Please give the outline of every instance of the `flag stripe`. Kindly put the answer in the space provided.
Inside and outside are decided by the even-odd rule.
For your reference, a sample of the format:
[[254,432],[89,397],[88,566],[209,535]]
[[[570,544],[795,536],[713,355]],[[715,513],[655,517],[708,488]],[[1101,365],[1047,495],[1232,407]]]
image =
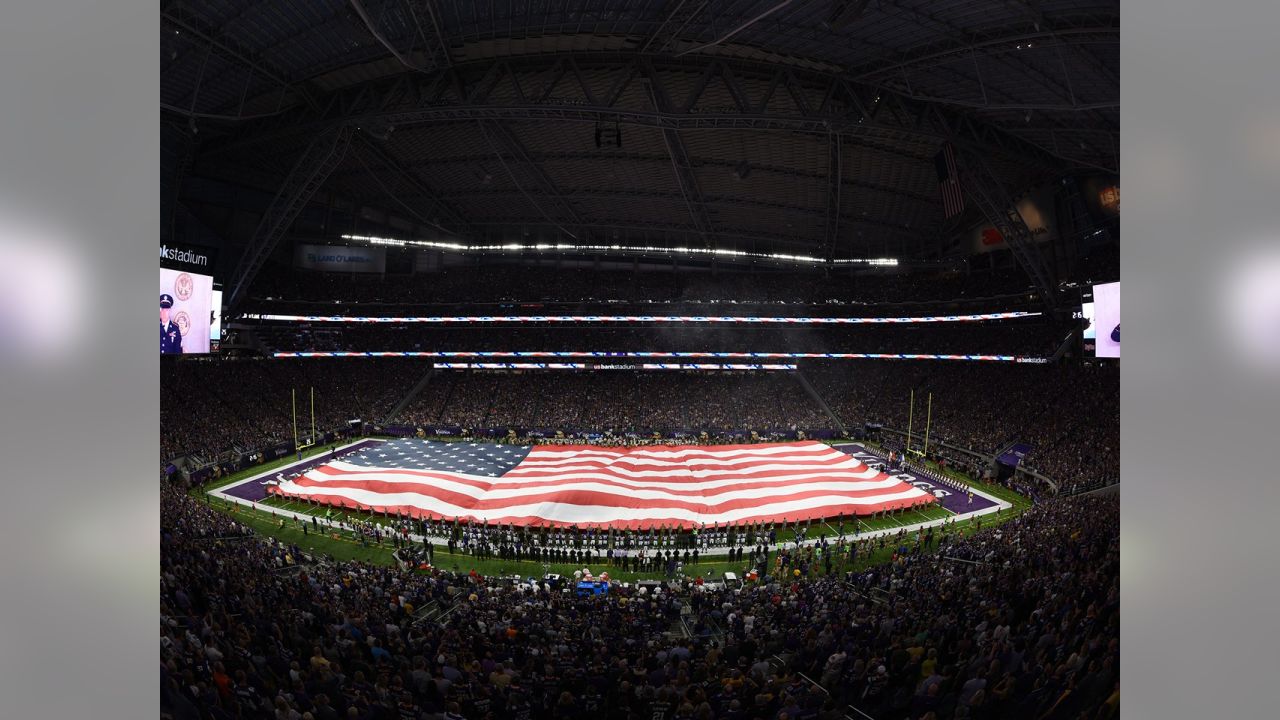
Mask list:
[[[560,484],[532,491],[521,489],[483,490],[460,483],[442,480],[429,483],[420,483],[409,480],[357,479],[343,479],[319,482],[306,478],[291,482],[290,487],[363,489],[381,493],[415,492],[443,497],[447,494],[454,497],[451,502],[466,502],[464,495],[478,506],[488,502],[500,503],[516,499],[527,501],[572,497],[577,501],[586,494],[608,495],[613,498],[609,503],[640,506],[642,500],[671,502],[673,506],[698,505],[709,507],[723,502],[741,499],[762,500],[771,497],[786,497],[798,494],[794,484],[774,484],[752,487],[734,486],[732,490],[712,494],[672,492],[662,488],[643,489],[610,485],[606,483],[584,483]],[[875,496],[899,487],[899,481],[890,479],[876,483],[832,481],[805,483],[802,492],[816,490],[844,492],[854,496]]]
[[310,487],[312,494],[335,494],[356,498],[356,493],[347,494],[342,491],[357,490],[366,504],[398,504],[381,499],[386,498],[430,495],[437,500],[480,513],[501,510],[511,506],[513,499],[527,505],[544,503],[583,506],[623,506],[633,509],[677,509],[712,515],[748,507],[758,507],[764,502],[779,502],[838,493],[851,501],[867,499],[877,501],[887,493],[885,489],[858,490],[845,487],[838,483],[825,483],[808,486],[801,492],[746,491],[707,498],[719,502],[701,502],[679,499],[650,491],[630,493],[600,491],[577,488],[530,494],[485,494],[481,496],[434,486],[406,486],[401,483],[388,483],[373,481],[340,482],[311,485],[297,484],[290,487]]
[[402,440],[318,467],[270,489],[280,495],[347,507],[410,515],[522,524],[640,527],[665,523],[686,526],[706,524],[822,518],[922,505],[934,501],[932,494],[888,476],[825,444],[814,442],[705,447],[611,449],[588,446],[525,447]]
[[811,443],[767,444],[740,446],[722,446],[734,449],[710,450],[699,447],[690,447],[665,450],[657,450],[646,448],[622,449],[604,449],[593,446],[540,446],[533,449],[530,454],[532,460],[581,457],[632,458],[656,458],[670,460],[696,457],[710,460],[742,457],[747,458],[768,456],[795,457],[807,454],[831,457],[843,454],[831,447],[816,442]]
[[438,518],[522,525],[539,524],[592,527],[609,526],[635,527],[670,524],[686,527],[719,523],[734,523],[759,520],[770,521],[817,519],[846,515],[865,515],[878,510],[904,508],[921,504],[916,488],[908,491],[880,496],[879,500],[868,498],[852,498],[842,495],[830,495],[772,503],[765,506],[755,505],[715,515],[709,515],[692,511],[665,508],[660,511],[613,506],[587,506],[564,503],[545,503],[507,506],[502,513],[486,514],[417,494],[391,494],[379,496],[361,491],[345,491],[351,494],[325,493],[316,495],[315,500],[327,498],[344,507],[394,514],[406,513],[415,517],[425,514]]
[[774,455],[754,456],[742,456],[727,458],[677,458],[669,459],[621,457],[611,458],[582,457],[576,458],[544,459],[533,453],[521,464],[520,468],[554,468],[562,466],[589,463],[619,467],[623,466],[640,469],[646,467],[670,468],[677,463],[687,467],[728,468],[765,462],[775,463],[834,462],[848,458],[837,451],[828,453],[800,453],[789,456]]
[[573,466],[558,468],[554,471],[534,470],[525,471],[516,469],[504,477],[510,478],[551,478],[597,474],[605,474],[616,477],[637,478],[663,478],[666,482],[681,483],[694,483],[708,479],[750,479],[781,474],[793,475],[811,471],[829,473],[835,470],[847,470],[851,472],[874,472],[856,461],[825,465],[812,463],[796,464],[770,463],[753,466],[747,465],[723,471],[682,467],[677,467],[665,470],[657,469],[635,470],[617,465],[601,466]]
[[515,483],[495,482],[493,478],[482,478],[471,475],[422,471],[389,470],[341,472],[323,468],[319,468],[296,482],[306,481],[317,485],[349,480],[415,483],[422,481],[448,482],[471,487],[481,491],[498,492],[509,490],[526,493],[544,487],[571,487],[573,483],[597,481],[628,491],[650,489],[658,489],[675,494],[706,496],[721,488],[741,489],[757,486],[791,487],[797,480],[817,480],[843,478],[844,482],[855,483],[859,489],[874,489],[891,487],[899,481],[884,476],[869,467],[861,472],[834,477],[829,471],[789,474],[782,478],[773,473],[764,473],[754,477],[745,475],[727,479],[723,478],[697,483],[658,484],[615,477],[604,473],[575,473],[562,476]]

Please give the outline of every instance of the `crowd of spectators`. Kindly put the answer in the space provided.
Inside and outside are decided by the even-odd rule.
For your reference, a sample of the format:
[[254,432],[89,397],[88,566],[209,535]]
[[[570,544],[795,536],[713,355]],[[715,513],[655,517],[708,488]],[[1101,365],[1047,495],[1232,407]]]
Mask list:
[[332,306],[336,298],[347,304],[421,305],[454,303],[462,299],[474,303],[537,302],[586,302],[723,303],[736,302],[780,304],[848,304],[921,302],[1014,295],[1031,288],[1025,273],[1015,268],[992,270],[881,270],[870,272],[836,271],[826,275],[820,268],[807,272],[708,272],[655,269],[650,271],[592,270],[588,268],[484,264],[409,275],[369,275],[301,271],[285,267],[267,267],[256,279],[251,291],[254,308],[280,307],[281,302],[323,303]]
[[419,396],[395,418],[395,422],[427,427],[443,426],[474,429],[500,427],[629,432],[666,432],[679,429],[787,430],[829,428],[833,423],[791,374],[770,372],[639,372],[627,371],[510,373],[439,371]]
[[1074,278],[1081,283],[1106,283],[1120,280],[1120,256],[1118,243],[1112,243],[1091,249],[1090,253],[1082,258]]
[[[547,263],[488,263],[451,267],[429,273],[370,275],[302,271],[282,265],[268,265],[256,276],[247,310],[287,312],[290,307],[305,314],[347,312],[346,306],[401,306],[446,305],[460,303],[640,303],[710,305],[763,304],[778,306],[828,305],[909,304],[1000,298],[1006,303],[1016,297],[1027,297],[1032,286],[1023,270],[1009,266],[988,267],[984,256],[971,259],[967,269],[849,268],[836,270],[720,272],[638,266],[636,270],[616,270]],[[1059,280],[1090,283],[1119,280],[1119,244],[1111,243],[1095,248]]]
[[778,573],[774,547],[753,558],[763,575],[740,590],[681,581],[658,590],[616,586],[606,595],[582,598],[539,583],[512,583],[474,573],[425,572],[359,563],[309,562],[295,547],[243,538],[245,529],[171,487],[162,501],[161,630],[161,713],[164,718],[382,719],[595,718],[606,712],[617,718],[769,719],[842,718],[850,705],[871,717],[918,720],[1031,718],[1104,720],[1119,716],[1119,532],[1117,496],[1051,500],[988,532],[944,534],[937,552],[928,552],[933,541],[906,541],[892,562],[845,574]]
[[957,322],[924,324],[798,325],[658,324],[648,326],[557,323],[539,324],[532,323],[452,325],[405,324],[351,325],[318,323],[262,324],[255,331],[269,351],[564,351],[802,352],[984,354],[1049,356],[1065,338],[1067,332],[1035,318],[986,322]]
[[[831,361],[801,363],[801,369],[833,413],[851,430],[872,422],[905,432],[910,424],[918,448],[927,427],[932,447],[941,449],[945,443],[989,456],[1020,440],[1034,447],[1022,465],[1051,478],[1063,490],[1089,488],[1119,479],[1119,374],[1116,365],[1033,365],[911,361]],[[504,372],[438,370],[392,423],[429,429],[442,428],[590,431],[645,435],[683,430],[718,432],[807,433],[836,430],[839,426],[791,372],[568,371]],[[316,428],[330,431],[357,417],[371,424],[380,423],[428,370],[429,362],[409,359],[175,360],[162,366],[162,460],[187,452],[209,460],[229,450],[255,448],[293,439],[291,390],[298,390],[298,431],[305,436],[310,430],[310,388],[316,388]],[[908,402],[914,390],[914,411]]]
[[[900,431],[913,430],[915,448],[922,445],[926,428],[935,451],[945,443],[990,456],[1018,440],[1034,447],[1023,465],[1055,480],[1062,489],[1108,484],[1118,479],[1119,449],[1118,368],[1114,365],[1023,365],[946,362],[896,362],[848,361],[801,365],[821,397],[849,430],[874,422]],[[833,430],[837,425],[791,373],[584,372],[502,373],[441,371],[395,421],[425,427],[556,429],[642,434],[687,429],[758,431]],[[954,451],[951,463],[979,472],[981,463]],[[913,412],[909,400],[914,389],[916,404]]]
[[[1034,446],[1024,465],[1053,479],[1064,491],[1074,484],[1095,486],[1119,480],[1119,367],[1114,364],[1064,364],[1040,366],[970,363],[829,363],[810,364],[804,371],[839,418],[850,424],[876,423],[905,432],[910,424],[918,448],[928,427],[931,444],[948,443],[990,456],[1017,440]],[[914,412],[911,406],[912,391],[915,397]]]
[[299,436],[309,435],[312,423],[311,399],[314,388],[316,428],[320,431],[330,430],[356,418],[369,422],[379,422],[425,373],[429,365],[408,359],[331,359],[289,360],[194,358],[166,358],[161,362],[161,460],[188,453],[209,459],[237,449],[251,449],[293,438],[294,390],[297,394],[297,420]]

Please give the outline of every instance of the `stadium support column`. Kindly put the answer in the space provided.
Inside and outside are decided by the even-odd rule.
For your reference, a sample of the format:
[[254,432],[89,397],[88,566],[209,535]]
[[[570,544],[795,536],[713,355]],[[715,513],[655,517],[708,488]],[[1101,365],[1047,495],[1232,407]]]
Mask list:
[[382,419],[381,424],[386,425],[391,423],[404,409],[408,407],[427,385],[434,374],[434,366],[428,366],[427,370],[412,388],[401,399],[386,416]]
[[980,153],[971,148],[962,148],[957,144],[957,154],[961,164],[961,182],[967,194],[984,216],[1001,234],[1019,266],[1025,271],[1041,295],[1043,301],[1052,314],[1057,305],[1056,288],[1039,247],[1003,183],[993,172]]
[[821,396],[797,367],[793,375],[803,388],[818,405],[834,422],[841,433],[847,436],[847,428],[837,415]]
[[353,131],[351,127],[344,124],[319,134],[302,154],[284,181],[272,202],[264,213],[238,264],[230,285],[227,306],[234,310],[243,299],[254,277],[298,215],[333,171],[342,161],[351,142]]

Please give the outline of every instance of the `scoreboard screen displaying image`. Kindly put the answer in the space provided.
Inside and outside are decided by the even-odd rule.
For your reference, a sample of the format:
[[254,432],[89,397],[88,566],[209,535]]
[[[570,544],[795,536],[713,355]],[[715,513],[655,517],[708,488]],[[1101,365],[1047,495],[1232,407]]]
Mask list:
[[1094,325],[1096,329],[1096,358],[1120,358],[1120,282],[1104,284],[1093,286]]
[[222,306],[222,290],[215,289],[212,291],[211,314],[211,318],[209,334],[212,351],[216,351],[221,338]]
[[161,354],[206,354],[210,352],[211,325],[213,318],[213,277],[170,268],[160,268]]

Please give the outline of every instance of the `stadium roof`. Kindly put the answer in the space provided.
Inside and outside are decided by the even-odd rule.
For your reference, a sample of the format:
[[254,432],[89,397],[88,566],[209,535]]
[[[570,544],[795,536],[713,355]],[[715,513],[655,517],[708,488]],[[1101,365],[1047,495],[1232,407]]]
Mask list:
[[195,158],[202,175],[239,181],[284,194],[305,195],[317,186],[355,202],[380,207],[440,236],[487,240],[522,237],[661,241],[833,256],[920,255],[936,244],[944,225],[933,158],[947,138],[1014,191],[1069,173],[1117,171],[1119,128],[1119,2],[1091,0],[532,0],[505,2],[466,0],[173,0],[162,4],[161,104],[167,144],[191,147],[175,155]]

